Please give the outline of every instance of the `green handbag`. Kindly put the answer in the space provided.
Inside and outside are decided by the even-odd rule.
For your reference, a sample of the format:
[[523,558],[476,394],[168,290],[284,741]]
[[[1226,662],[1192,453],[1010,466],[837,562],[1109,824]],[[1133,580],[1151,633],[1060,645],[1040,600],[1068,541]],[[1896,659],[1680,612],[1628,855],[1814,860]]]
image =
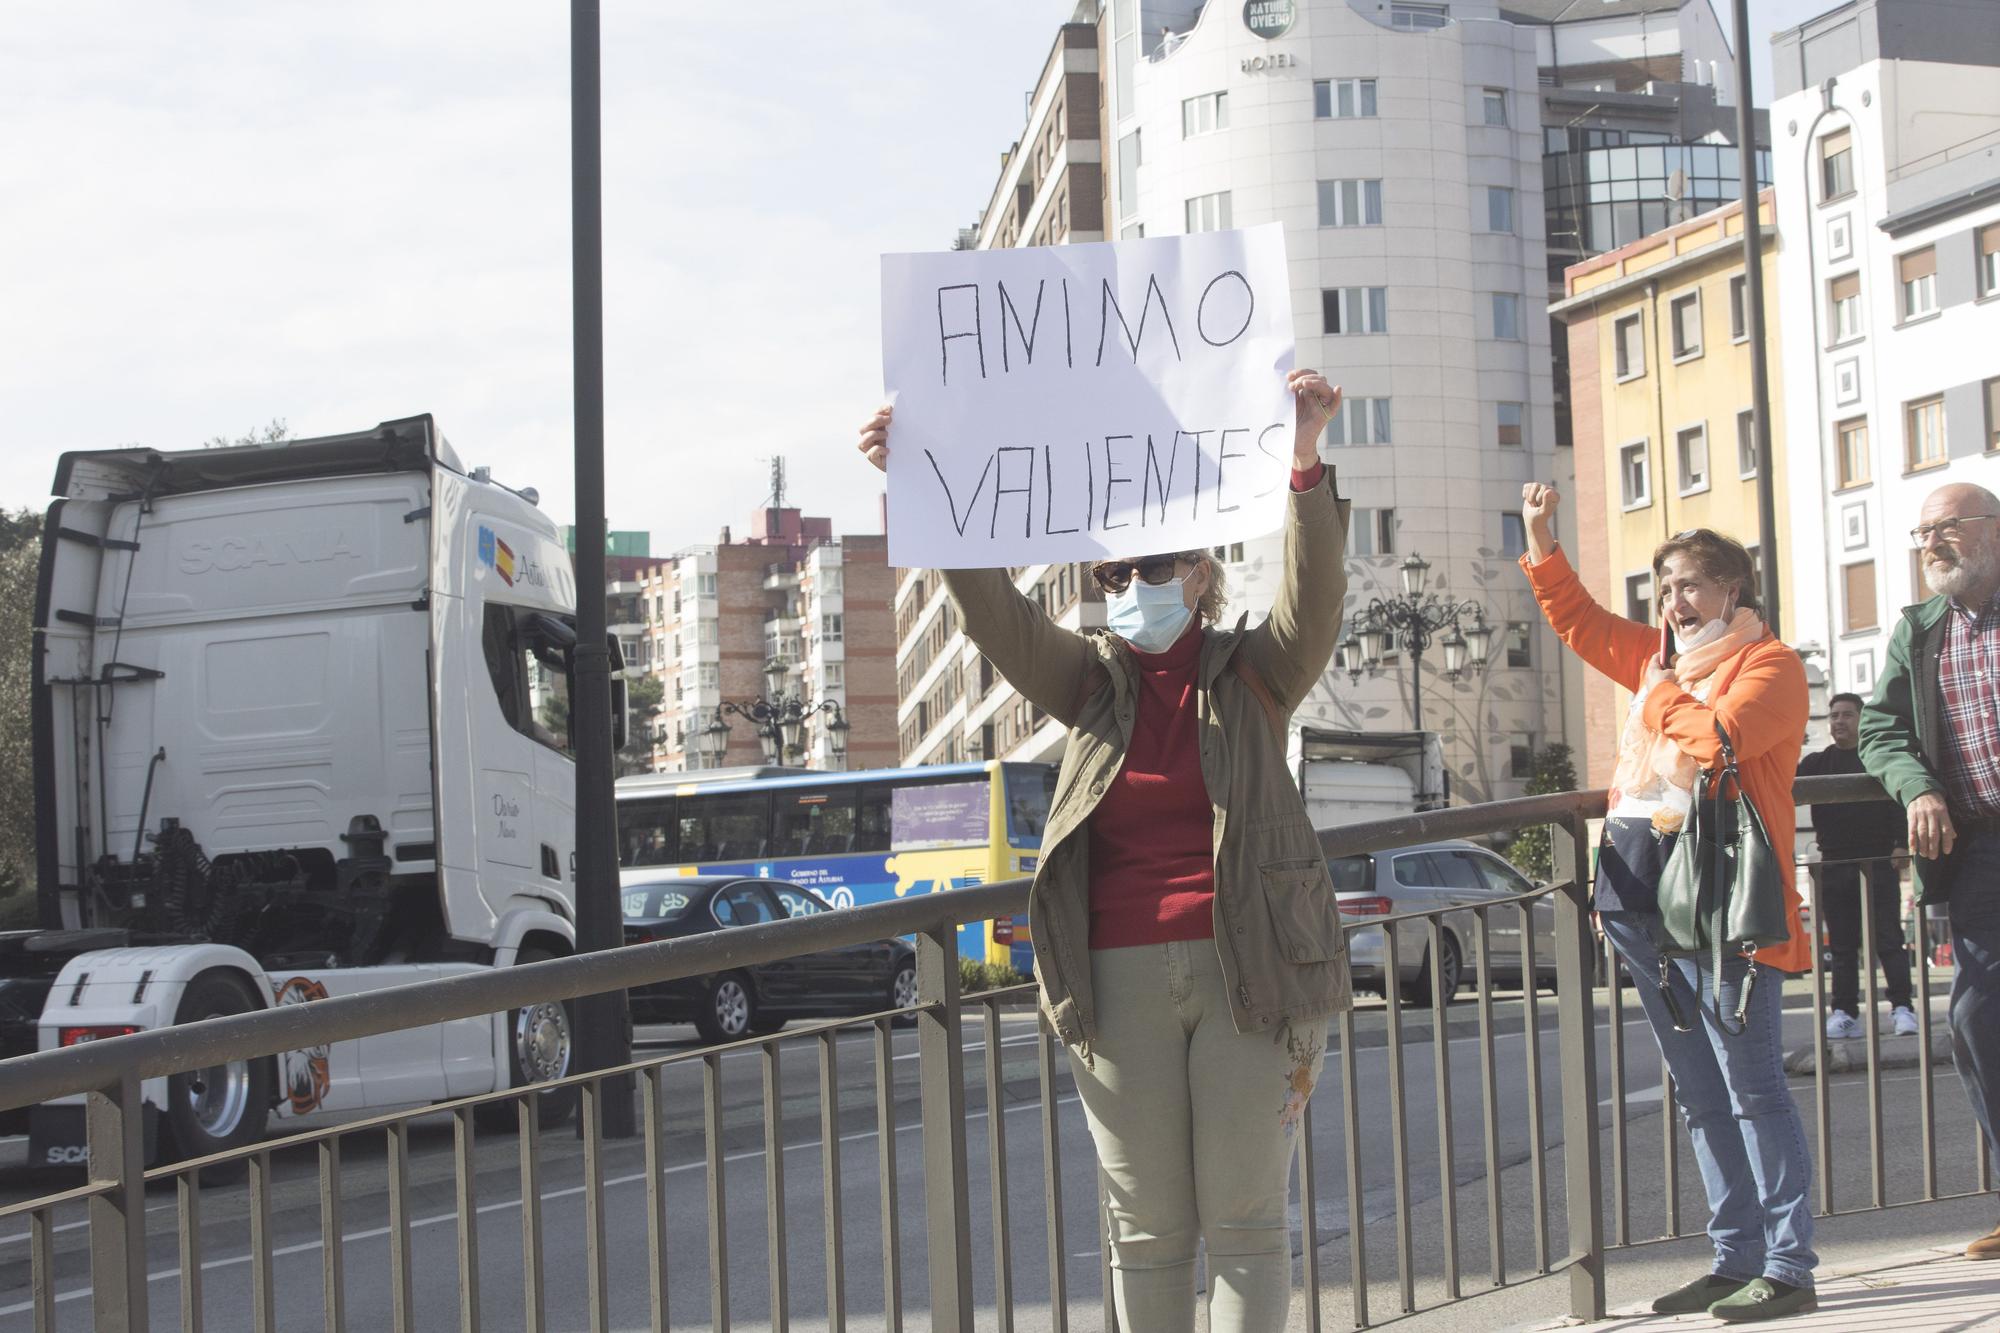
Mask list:
[[[1717,1013],[1720,1020],[1723,960],[1728,955],[1744,956],[1791,938],[1782,867],[1757,809],[1743,791],[1736,755],[1725,728],[1716,722],[1722,757],[1716,769],[1700,774],[1688,819],[1665,866],[1658,889],[1659,923],[1655,942],[1661,957],[1660,986],[1676,1029],[1687,1032],[1693,1025],[1683,1014],[1668,980],[1672,957],[1711,955]],[[1723,1030],[1735,1036],[1745,1022],[1756,970],[1747,973],[1735,1011],[1735,1029],[1722,1019]]]

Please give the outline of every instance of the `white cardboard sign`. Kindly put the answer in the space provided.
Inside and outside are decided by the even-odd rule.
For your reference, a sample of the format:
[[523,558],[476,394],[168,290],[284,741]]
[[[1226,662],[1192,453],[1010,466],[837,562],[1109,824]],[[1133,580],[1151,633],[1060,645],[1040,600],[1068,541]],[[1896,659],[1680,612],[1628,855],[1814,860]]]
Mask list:
[[888,477],[890,562],[900,567],[981,568],[1161,553],[1259,537],[1283,524],[1295,407],[1284,381],[1295,355],[1283,227],[1271,224],[1253,229],[1069,246],[883,256],[882,265],[884,376],[894,415]]

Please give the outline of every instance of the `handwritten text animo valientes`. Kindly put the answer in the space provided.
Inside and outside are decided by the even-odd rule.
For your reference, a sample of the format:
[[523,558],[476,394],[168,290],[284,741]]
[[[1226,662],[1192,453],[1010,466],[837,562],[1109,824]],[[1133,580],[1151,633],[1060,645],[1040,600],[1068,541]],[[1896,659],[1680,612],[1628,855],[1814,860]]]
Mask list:
[[890,559],[897,564],[980,568],[1167,551],[1261,536],[1282,523],[1294,410],[1282,380],[1293,356],[1288,279],[1280,226],[1105,244],[883,258],[884,377],[895,404],[889,481]]

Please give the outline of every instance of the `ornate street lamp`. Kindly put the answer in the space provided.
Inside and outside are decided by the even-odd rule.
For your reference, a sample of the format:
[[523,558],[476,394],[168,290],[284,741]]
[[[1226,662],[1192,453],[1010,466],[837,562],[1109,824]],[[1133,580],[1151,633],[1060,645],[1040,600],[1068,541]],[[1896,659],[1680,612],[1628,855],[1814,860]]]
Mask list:
[[[1443,653],[1443,676],[1457,682],[1468,670],[1478,674],[1487,666],[1495,630],[1486,622],[1483,608],[1471,601],[1460,602],[1425,591],[1430,565],[1414,552],[1398,566],[1404,593],[1399,597],[1372,599],[1366,611],[1356,616],[1336,648],[1338,666],[1357,684],[1363,672],[1373,675],[1387,656],[1399,648],[1409,655],[1412,679],[1412,724],[1414,730],[1423,730],[1420,663],[1423,654],[1436,640]],[[1460,627],[1461,618],[1472,621],[1469,629]]]
[[787,692],[793,666],[783,657],[769,658],[762,672],[767,688],[765,696],[750,700],[724,701],[715,711],[715,720],[702,732],[703,752],[719,764],[727,747],[731,728],[724,715],[735,715],[750,723],[762,749],[765,763],[776,764],[804,758],[807,722],[823,715],[830,756],[837,764],[845,761],[848,726],[840,705],[832,700],[811,701]]

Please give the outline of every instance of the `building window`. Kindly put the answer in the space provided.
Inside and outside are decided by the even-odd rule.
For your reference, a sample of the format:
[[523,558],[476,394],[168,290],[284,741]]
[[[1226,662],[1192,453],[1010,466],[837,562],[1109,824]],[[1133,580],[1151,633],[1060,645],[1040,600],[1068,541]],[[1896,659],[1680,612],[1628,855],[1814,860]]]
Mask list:
[[1333,446],[1386,444],[1391,442],[1390,398],[1343,398],[1341,405],[1327,425],[1324,436],[1326,443]]
[[1709,461],[1705,424],[1680,430],[1676,435],[1679,493],[1683,496],[1709,490]]
[[1506,666],[1510,668],[1527,669],[1532,667],[1532,628],[1530,622],[1507,622],[1505,637]]
[[1507,95],[1504,89],[1486,88],[1483,91],[1483,109],[1484,125],[1504,127],[1508,125],[1507,107]]
[[1211,549],[1216,560],[1228,562],[1239,563],[1244,559],[1244,543],[1238,542],[1223,546],[1217,546]]
[[1838,490],[1867,484],[1871,479],[1867,422],[1865,418],[1856,418],[1836,423],[1836,473]]
[[1829,202],[1853,193],[1854,183],[1850,132],[1843,129],[1823,136],[1820,141],[1822,202]]
[[1231,219],[1230,192],[1225,191],[1189,198],[1185,203],[1186,229],[1187,234],[1228,229],[1232,226]]
[[1348,531],[1347,553],[1352,556],[1376,556],[1395,554],[1395,512],[1393,508],[1354,509]]
[[1906,470],[1915,471],[1943,465],[1948,461],[1945,443],[1944,403],[1941,395],[1905,404],[1904,414],[1906,457]]
[[1510,293],[1492,293],[1493,337],[1502,340],[1520,340],[1518,313],[1518,295]]
[[836,689],[844,687],[844,664],[840,662],[831,662],[825,664],[822,669],[822,687],[828,689]]
[[1317,80],[1314,85],[1315,113],[1316,118],[1373,118],[1377,116],[1376,80],[1372,79]]
[[2000,295],[2000,222],[1982,228],[1978,234],[1978,290],[1981,298]]
[[1510,234],[1514,232],[1514,190],[1508,187],[1488,186],[1486,190],[1487,212],[1487,228],[1489,232]]
[[1859,273],[1848,273],[1832,279],[1829,284],[1829,298],[1833,314],[1833,337],[1836,345],[1862,336]]
[[1615,373],[1618,380],[1627,380],[1643,376],[1645,372],[1645,356],[1642,324],[1639,315],[1631,315],[1616,321],[1614,328],[1615,352]]
[[1731,278],[1729,284],[1731,335],[1733,342],[1743,342],[1748,340],[1747,311],[1747,283],[1743,274]]
[[1669,306],[1673,345],[1673,357],[1677,362],[1699,357],[1702,353],[1701,308],[1699,290],[1671,299]]
[[1625,579],[1626,618],[1644,624],[1652,624],[1655,609],[1652,576],[1650,570],[1627,575]]
[[703,662],[697,664],[696,675],[696,686],[699,691],[712,693],[720,690],[720,664]]
[[713,572],[697,574],[697,591],[700,598],[713,599],[718,596],[718,574]]
[[1183,100],[1183,138],[1192,138],[1228,127],[1227,92],[1217,92]]
[[1984,380],[1983,393],[1985,413],[1985,452],[2000,452],[2000,377]]
[[1647,442],[1641,441],[1623,446],[1620,451],[1621,501],[1623,509],[1630,510],[1651,504],[1650,485],[1650,456]]
[[1524,424],[1525,415],[1524,404],[1516,402],[1500,402],[1497,406],[1497,416],[1498,426],[1496,443],[1502,447],[1520,447],[1525,443]]
[[1321,180],[1317,184],[1319,226],[1340,227],[1380,225],[1382,221],[1382,195],[1380,179]]
[[1878,620],[1874,560],[1866,560],[1843,567],[1844,598],[1843,627],[1846,633],[1870,631],[1878,628]]
[[1935,313],[1938,309],[1936,291],[1936,252],[1934,247],[1927,247],[1897,257],[1900,289],[1901,319],[1908,321]]
[[1137,174],[1142,158],[1141,132],[1136,129],[1120,138],[1118,145],[1119,216],[1127,219],[1136,212],[1137,198]]
[[1418,3],[1411,0],[1391,4],[1392,27],[1399,30],[1416,31],[1443,28],[1449,24],[1449,5]]
[[843,642],[843,615],[839,613],[830,613],[821,616],[821,639],[827,642]]
[[1515,780],[1527,780],[1533,777],[1535,750],[1532,736],[1525,736],[1509,745],[1509,778]]
[[1322,289],[1323,332],[1329,335],[1377,334],[1386,332],[1386,287],[1364,288]]
[[1500,515],[1500,536],[1502,557],[1509,559],[1517,559],[1526,553],[1527,548],[1525,522],[1521,514],[1514,511],[1502,511]]
[[1739,477],[1746,480],[1756,478],[1758,471],[1758,462],[1754,422],[1754,409],[1747,408],[1738,412],[1736,420],[1739,467]]

